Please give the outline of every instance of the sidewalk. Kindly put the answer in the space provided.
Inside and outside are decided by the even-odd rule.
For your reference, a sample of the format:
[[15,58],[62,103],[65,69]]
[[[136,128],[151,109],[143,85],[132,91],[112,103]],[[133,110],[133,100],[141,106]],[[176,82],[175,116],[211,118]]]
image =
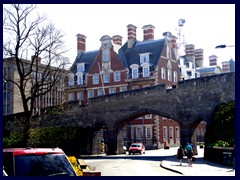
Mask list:
[[[182,167],[180,164],[178,160],[175,155],[171,157],[167,157],[165,160],[161,161],[160,166],[164,168],[181,174],[187,176],[235,176],[235,170],[233,170],[231,166],[227,166],[220,164],[208,161],[204,159],[203,160],[204,150],[198,147],[198,155],[195,155],[196,159],[195,163],[194,161],[192,167],[188,167],[187,160],[186,156],[185,158],[184,156]],[[162,150],[165,151],[169,151],[168,155],[169,154],[172,153],[172,155],[177,153],[177,148],[173,147],[175,148],[171,148],[168,150]]]

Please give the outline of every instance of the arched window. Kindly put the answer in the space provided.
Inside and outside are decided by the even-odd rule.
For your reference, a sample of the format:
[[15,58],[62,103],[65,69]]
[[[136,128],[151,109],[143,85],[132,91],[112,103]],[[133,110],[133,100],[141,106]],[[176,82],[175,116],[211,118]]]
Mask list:
[[69,79],[68,80],[69,86],[73,86],[74,84],[74,75],[75,74],[71,73],[69,74],[68,75]]

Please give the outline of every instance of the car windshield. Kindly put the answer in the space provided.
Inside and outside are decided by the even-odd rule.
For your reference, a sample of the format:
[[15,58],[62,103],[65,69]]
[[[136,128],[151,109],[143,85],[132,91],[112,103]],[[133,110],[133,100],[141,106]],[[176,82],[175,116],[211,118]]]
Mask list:
[[141,147],[141,145],[139,144],[132,144],[132,147]]
[[20,156],[16,156],[15,159],[15,164],[16,168],[15,169],[15,176],[76,176],[75,172],[70,163],[64,154],[44,154],[46,155]]

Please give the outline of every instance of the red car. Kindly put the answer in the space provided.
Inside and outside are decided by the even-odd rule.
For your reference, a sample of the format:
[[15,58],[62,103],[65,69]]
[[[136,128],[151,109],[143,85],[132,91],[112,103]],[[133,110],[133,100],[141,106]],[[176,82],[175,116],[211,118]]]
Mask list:
[[4,170],[8,176],[77,176],[76,172],[62,149],[56,148],[7,148],[3,150],[3,162]]
[[133,143],[129,148],[129,155],[137,153],[141,154],[145,154],[145,145],[144,147],[143,143]]

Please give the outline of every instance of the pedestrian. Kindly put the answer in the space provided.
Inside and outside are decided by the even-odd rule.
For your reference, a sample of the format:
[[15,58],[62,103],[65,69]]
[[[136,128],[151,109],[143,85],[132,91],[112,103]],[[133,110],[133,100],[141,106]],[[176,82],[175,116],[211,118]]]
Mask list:
[[185,148],[187,159],[188,162],[188,166],[192,166],[192,162],[193,152],[192,146],[187,142],[187,144]]
[[183,158],[185,155],[184,150],[182,146],[181,144],[177,151],[177,159],[179,160],[180,166],[182,166],[182,162]]

